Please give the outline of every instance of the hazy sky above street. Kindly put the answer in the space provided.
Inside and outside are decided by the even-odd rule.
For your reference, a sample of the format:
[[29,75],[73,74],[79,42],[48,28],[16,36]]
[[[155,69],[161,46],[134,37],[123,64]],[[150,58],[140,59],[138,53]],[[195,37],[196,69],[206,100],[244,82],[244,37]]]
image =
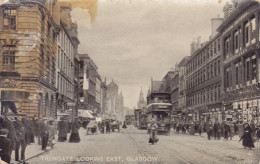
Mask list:
[[79,39],[81,43],[79,47],[79,53],[87,53],[94,61],[98,67],[99,74],[107,79],[107,85],[113,78],[119,87],[119,92],[123,91],[125,106],[130,108],[135,107],[138,100],[141,87],[142,86],[145,96],[151,83],[151,76],[155,80],[161,80],[168,71],[185,56],[190,56],[190,44],[193,39],[200,35],[202,38],[202,42],[207,41],[211,33],[211,24],[210,19],[219,15],[223,18],[223,7],[226,1],[222,0],[220,4],[218,0],[99,0],[96,18],[91,24],[88,10],[77,8],[73,9],[72,14],[73,21],[77,21],[79,30]]

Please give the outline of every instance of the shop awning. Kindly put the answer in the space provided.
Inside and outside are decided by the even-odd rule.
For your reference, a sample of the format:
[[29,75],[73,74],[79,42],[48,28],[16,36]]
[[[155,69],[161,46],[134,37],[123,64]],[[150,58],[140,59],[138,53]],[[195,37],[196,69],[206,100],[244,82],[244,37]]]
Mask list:
[[88,110],[80,109],[78,111],[78,117],[89,118],[94,118],[92,114],[91,115],[92,111]]

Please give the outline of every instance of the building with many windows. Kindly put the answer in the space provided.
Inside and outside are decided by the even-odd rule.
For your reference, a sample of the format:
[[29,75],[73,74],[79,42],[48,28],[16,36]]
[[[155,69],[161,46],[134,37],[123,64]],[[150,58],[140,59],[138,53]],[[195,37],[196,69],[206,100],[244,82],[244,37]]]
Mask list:
[[[225,112],[228,119],[232,120],[249,121],[253,120],[256,122],[260,121],[258,116],[259,114],[260,103],[259,99],[260,93],[260,78],[259,74],[260,70],[259,39],[259,31],[260,7],[259,2],[252,0],[243,2],[241,1],[234,2],[232,9],[228,15],[227,13],[223,24],[217,29],[222,35],[221,43],[222,43],[224,77],[223,84]],[[225,13],[228,11],[224,10]]]
[[80,63],[79,78],[80,83],[79,94],[79,101],[80,99],[78,106],[80,109],[89,110],[93,112],[96,112],[96,86],[97,74],[97,70],[98,68],[94,62],[89,56],[88,54],[79,54]]
[[16,72],[21,76],[13,79],[20,88],[28,91],[30,95],[30,101],[23,103],[19,106],[16,106],[20,112],[26,114],[31,117],[56,116],[55,106],[56,102],[56,89],[55,80],[57,48],[57,43],[56,39],[60,29],[59,13],[60,9],[59,4],[52,0],[48,1],[44,0],[22,0],[18,1],[9,1],[0,5],[0,39],[1,43],[0,50],[0,67],[1,71],[12,71]]
[[74,108],[71,106],[76,106],[77,101],[77,97],[75,94],[75,81],[74,83],[75,78],[77,78],[75,75],[75,58],[77,58],[77,50],[79,42],[78,38],[77,37],[77,25],[71,21],[70,10],[71,12],[71,7],[69,3],[60,3],[61,7],[61,15],[63,15],[63,17],[61,17],[60,24],[61,29],[59,34],[57,38],[58,46],[58,51],[56,69],[56,78],[57,76],[56,83],[57,92],[56,97],[56,106],[59,112],[64,112],[68,110]]
[[186,99],[187,107],[191,110],[192,118],[195,122],[202,119],[207,120],[217,120],[222,121],[222,107],[221,94],[222,80],[221,71],[222,67],[221,52],[221,45],[220,34],[216,33],[216,29],[222,22],[222,18],[212,18],[212,34],[209,41],[201,45],[199,38],[197,44],[200,45],[198,49],[194,51],[187,63],[187,67],[186,72],[187,72],[186,79]]
[[179,79],[178,82],[178,86],[179,86],[178,90],[179,94],[178,99],[178,109],[183,113],[187,113],[188,111],[186,107],[186,69],[187,63],[189,59],[189,56],[187,56],[183,58],[178,65],[179,70],[178,79]]

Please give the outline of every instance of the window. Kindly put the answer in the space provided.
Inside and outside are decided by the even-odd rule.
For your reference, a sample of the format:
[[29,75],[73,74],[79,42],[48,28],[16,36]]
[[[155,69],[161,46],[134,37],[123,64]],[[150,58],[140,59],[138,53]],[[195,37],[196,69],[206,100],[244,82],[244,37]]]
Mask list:
[[257,66],[256,65],[257,61],[255,56],[253,56],[252,61],[252,80],[255,80],[257,75]]
[[6,69],[14,69],[15,63],[15,52],[16,46],[14,45],[4,45],[2,51],[2,58],[3,64]]
[[214,56],[213,55],[213,45],[211,45],[210,48],[210,57]]
[[249,81],[250,79],[250,61],[248,61],[250,60],[246,61],[246,80]]
[[220,39],[218,39],[218,51],[220,51]]
[[229,40],[230,40],[228,36],[225,40],[225,58],[229,53]]
[[45,28],[45,16],[43,12],[42,14],[41,20],[42,24],[41,22],[42,27],[41,25],[41,30],[42,34],[44,34]]
[[216,54],[216,48],[217,50],[216,43],[216,42],[214,42],[214,54]]
[[218,63],[214,62],[214,76],[218,75],[217,74],[217,64]]
[[218,74],[220,74],[220,60],[218,60]]
[[244,25],[244,38],[245,44],[249,42],[249,22],[246,22]]
[[240,67],[236,66],[236,85],[238,85],[239,81],[239,69],[238,68]]
[[251,16],[250,23],[251,21],[252,32],[254,32],[256,28],[256,23],[255,16],[253,16],[252,18]]
[[40,61],[41,64],[40,69],[41,67],[40,72],[40,76],[43,77],[42,74],[43,74],[44,66],[44,46],[42,43],[40,47],[41,54],[39,55],[41,55],[40,58],[41,56]]
[[238,31],[237,29],[234,35],[235,47],[234,47],[236,51],[238,48],[239,41],[238,38]]
[[211,70],[210,68],[211,74],[210,72],[210,77],[211,77],[215,76],[213,74],[213,64],[211,64]]
[[226,73],[226,87],[229,88],[229,83],[230,85],[229,80],[229,70],[227,68]]
[[217,101],[218,98],[217,93],[217,86],[215,86],[214,93],[214,101]]
[[16,11],[18,10],[14,9],[4,9],[4,14],[3,12],[4,18],[4,29],[16,30],[16,14],[17,12]]

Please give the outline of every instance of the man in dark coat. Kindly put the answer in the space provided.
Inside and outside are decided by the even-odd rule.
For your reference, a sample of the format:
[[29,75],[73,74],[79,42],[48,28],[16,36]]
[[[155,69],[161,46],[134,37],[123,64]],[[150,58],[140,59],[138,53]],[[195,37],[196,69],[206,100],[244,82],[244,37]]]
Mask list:
[[209,141],[210,139],[210,138],[213,132],[213,126],[211,121],[210,121],[206,123],[206,128],[208,139]]
[[223,129],[224,133],[224,139],[228,140],[229,132],[230,134],[230,129],[229,125],[225,122],[224,123]]
[[46,150],[47,145],[48,141],[48,129],[46,123],[45,124],[44,120],[39,120],[38,122],[38,126],[39,134],[41,138],[42,148],[42,150]]
[[10,163],[11,159],[11,155],[9,153],[11,150],[12,152],[11,141],[8,137],[7,139],[8,130],[6,129],[0,129],[0,154],[1,160],[7,162],[5,163]]
[[31,140],[32,126],[31,122],[25,117],[23,118],[21,119],[23,120],[21,120],[24,126],[26,131],[25,136],[25,140],[27,144],[31,144]]
[[11,148],[9,154],[11,157],[12,151],[13,150],[15,149],[15,145],[17,141],[16,131],[12,121],[7,117],[1,116],[0,119],[0,129],[3,128],[8,130],[7,139],[8,137],[11,141]]
[[67,121],[66,123],[62,117],[61,119],[58,123],[58,132],[59,130],[58,135],[58,140],[59,142],[63,142],[67,140],[68,126]]
[[221,136],[220,137],[221,126],[219,122],[217,121],[215,121],[213,128],[215,140],[218,139],[219,140]]
[[20,161],[19,158],[19,150],[21,146],[21,160],[25,160],[25,151],[27,144],[25,137],[26,130],[20,119],[17,117],[16,116],[14,123],[14,124],[16,131],[17,139],[15,151],[15,161]]

